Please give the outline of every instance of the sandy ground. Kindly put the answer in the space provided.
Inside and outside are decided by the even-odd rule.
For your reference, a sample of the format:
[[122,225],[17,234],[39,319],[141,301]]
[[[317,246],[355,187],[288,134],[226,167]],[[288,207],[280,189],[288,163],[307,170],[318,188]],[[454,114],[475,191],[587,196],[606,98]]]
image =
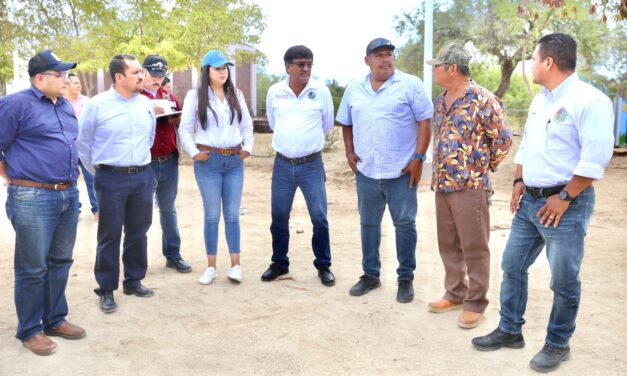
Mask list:
[[[395,302],[396,287],[394,234],[389,215],[385,215],[381,250],[383,287],[357,299],[347,292],[361,274],[359,225],[353,176],[346,164],[340,140],[325,156],[333,262],[337,283],[333,288],[321,285],[312,264],[313,256],[310,247],[311,228],[303,198],[298,193],[292,214],[291,271],[287,279],[270,283],[260,282],[260,275],[268,266],[271,254],[270,219],[270,185],[272,161],[268,145],[269,135],[257,135],[254,156],[247,160],[241,222],[243,283],[237,286],[225,278],[229,263],[222,229],[218,263],[219,277],[212,285],[202,286],[196,282],[205,265],[202,204],[189,162],[182,164],[177,205],[183,255],[195,268],[191,274],[180,274],[164,267],[157,210],[149,234],[149,269],[144,283],[157,291],[149,300],[117,294],[118,312],[106,315],[99,310],[93,273],[97,225],[86,208],[82,211],[67,294],[70,307],[68,320],[86,327],[89,336],[79,341],[57,340],[59,347],[55,356],[37,357],[24,348],[14,337],[17,322],[13,300],[13,267],[14,234],[2,210],[0,222],[0,375],[218,375],[243,374],[266,375],[367,375],[392,374],[443,375],[513,375],[536,374],[528,368],[529,359],[542,347],[552,298],[548,285],[550,277],[545,256],[541,256],[532,268],[525,328],[527,346],[521,350],[505,349],[490,353],[475,352],[470,343],[472,337],[489,333],[498,324],[498,297],[501,278],[500,262],[512,219],[508,209],[513,169],[511,154],[495,177],[496,193],[491,210],[492,220],[491,245],[492,252],[491,303],[481,326],[469,331],[456,327],[457,313],[429,314],[425,303],[442,296],[443,268],[437,251],[433,193],[428,190],[428,179],[423,179],[419,191],[417,267],[414,286],[417,297],[410,305]],[[627,373],[626,349],[627,325],[623,310],[627,305],[627,218],[627,157],[614,157],[605,179],[597,184],[597,209],[590,226],[582,274],[583,292],[577,330],[571,342],[572,358],[558,372],[569,375],[623,375]],[[84,184],[80,185],[83,202],[87,204]],[[5,202],[6,192],[2,190],[0,201]]]

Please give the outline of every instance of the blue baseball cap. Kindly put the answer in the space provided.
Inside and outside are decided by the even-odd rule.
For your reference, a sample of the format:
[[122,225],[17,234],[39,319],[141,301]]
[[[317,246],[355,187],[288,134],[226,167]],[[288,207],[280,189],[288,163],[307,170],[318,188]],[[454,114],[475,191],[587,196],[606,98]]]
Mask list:
[[366,55],[368,55],[375,50],[384,47],[390,50],[394,50],[395,46],[388,40],[384,38],[377,38],[373,40],[367,45],[366,51]]
[[76,67],[78,63],[72,62],[63,62],[49,49],[43,51],[38,53],[33,57],[29,60],[28,67],[28,72],[30,77],[33,77],[38,74],[45,72],[49,70],[60,71],[67,71]]
[[204,67],[209,66],[216,67],[220,67],[224,65],[228,65],[233,66],[234,64],[229,61],[227,56],[222,52],[218,50],[211,50],[204,55],[201,66]]

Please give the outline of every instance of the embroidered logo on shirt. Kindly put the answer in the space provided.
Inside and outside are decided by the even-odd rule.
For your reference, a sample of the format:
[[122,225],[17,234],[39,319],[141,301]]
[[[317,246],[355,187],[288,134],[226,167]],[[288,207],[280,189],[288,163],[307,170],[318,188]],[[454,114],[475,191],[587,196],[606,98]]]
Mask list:
[[275,99],[285,99],[289,98],[289,95],[285,94],[276,94],[275,97]]
[[554,114],[553,119],[554,121],[559,122],[563,122],[567,119],[567,115],[568,115],[565,109],[562,107]]
[[313,99],[315,99],[317,95],[315,91],[310,91],[308,94],[308,98]]

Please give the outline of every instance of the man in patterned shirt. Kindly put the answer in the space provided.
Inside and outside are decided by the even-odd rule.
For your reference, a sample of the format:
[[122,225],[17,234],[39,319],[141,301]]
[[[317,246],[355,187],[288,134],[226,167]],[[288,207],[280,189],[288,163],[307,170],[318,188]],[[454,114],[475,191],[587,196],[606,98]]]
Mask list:
[[434,132],[434,156],[432,185],[435,195],[439,252],[445,268],[445,293],[442,299],[428,304],[428,309],[435,313],[464,308],[458,319],[458,327],[473,328],[478,325],[488,304],[486,296],[489,284],[490,260],[489,241],[489,220],[488,197],[492,191],[491,174],[507,154],[512,143],[502,102],[493,94],[471,80],[469,67],[470,55],[461,44],[451,43],[440,50],[437,58],[426,62],[432,66],[434,82],[446,90],[435,99],[433,120]]

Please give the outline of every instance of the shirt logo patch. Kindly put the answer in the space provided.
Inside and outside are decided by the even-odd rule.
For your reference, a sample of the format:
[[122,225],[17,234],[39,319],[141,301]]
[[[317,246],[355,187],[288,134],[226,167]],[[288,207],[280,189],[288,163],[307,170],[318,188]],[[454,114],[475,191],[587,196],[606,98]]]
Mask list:
[[308,98],[312,99],[312,100],[316,98],[317,95],[315,91],[310,91],[308,94]]
[[563,122],[567,119],[567,115],[568,115],[565,109],[562,107],[554,114],[553,119],[554,121],[559,122]]
[[285,94],[277,94],[276,96],[275,94],[275,99],[285,99],[289,98],[289,95]]

